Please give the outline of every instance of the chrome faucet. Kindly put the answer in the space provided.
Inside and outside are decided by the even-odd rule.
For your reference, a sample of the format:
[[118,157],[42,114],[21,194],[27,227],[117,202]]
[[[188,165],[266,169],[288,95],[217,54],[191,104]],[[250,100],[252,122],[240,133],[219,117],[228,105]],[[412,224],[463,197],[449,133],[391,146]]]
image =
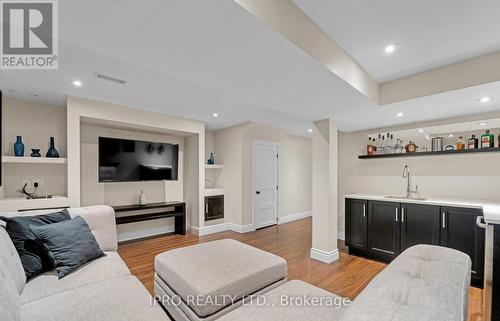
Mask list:
[[411,189],[411,179],[410,170],[407,164],[404,167],[402,178],[406,178],[407,180],[407,187],[406,196],[407,198],[411,198],[413,193],[418,194],[418,186],[416,185],[414,190]]

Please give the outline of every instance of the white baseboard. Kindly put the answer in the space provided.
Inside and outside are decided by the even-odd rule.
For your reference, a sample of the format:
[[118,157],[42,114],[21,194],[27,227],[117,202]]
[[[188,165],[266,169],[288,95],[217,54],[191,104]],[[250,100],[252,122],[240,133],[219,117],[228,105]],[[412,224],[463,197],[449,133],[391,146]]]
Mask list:
[[301,212],[284,216],[279,218],[278,223],[279,224],[287,223],[293,221],[301,219],[312,216],[312,211],[307,211],[305,212]]
[[239,233],[245,233],[255,230],[251,224],[242,226],[243,225],[239,225],[232,223],[222,223],[220,224],[210,226],[206,226],[201,228],[190,225],[187,226],[193,233],[199,235],[197,236],[202,236],[220,232],[227,231],[233,231]]
[[326,252],[318,249],[312,248],[311,247],[310,256],[311,258],[325,263],[329,264],[339,259],[339,253],[338,249],[332,250],[334,251]]
[[342,240],[346,241],[345,240],[345,232],[339,231],[337,231],[337,239]]

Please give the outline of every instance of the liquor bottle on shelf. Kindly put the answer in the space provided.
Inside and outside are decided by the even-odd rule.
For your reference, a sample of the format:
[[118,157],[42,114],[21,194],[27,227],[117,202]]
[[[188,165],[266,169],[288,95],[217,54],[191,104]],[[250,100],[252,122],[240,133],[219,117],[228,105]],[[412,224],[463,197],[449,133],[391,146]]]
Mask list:
[[372,156],[373,154],[373,146],[371,137],[369,137],[369,140],[366,148],[367,150],[367,154],[368,156]]
[[465,148],[465,141],[462,136],[459,136],[458,141],[457,139],[456,150],[464,150]]
[[490,134],[490,130],[486,130],[486,133],[481,136],[481,148],[490,148],[494,147],[494,135]]
[[377,139],[373,138],[372,143],[373,149],[373,153],[376,154],[378,153],[378,150],[376,140]]
[[385,137],[386,136],[382,135],[382,139],[380,145],[380,149],[379,153],[381,154],[385,154],[385,150],[386,144]]
[[388,133],[387,140],[385,151],[386,154],[390,154],[394,153],[394,147],[393,136],[389,134]]
[[468,143],[468,149],[477,149],[478,147],[478,139],[474,134],[470,137],[472,138],[469,138]]

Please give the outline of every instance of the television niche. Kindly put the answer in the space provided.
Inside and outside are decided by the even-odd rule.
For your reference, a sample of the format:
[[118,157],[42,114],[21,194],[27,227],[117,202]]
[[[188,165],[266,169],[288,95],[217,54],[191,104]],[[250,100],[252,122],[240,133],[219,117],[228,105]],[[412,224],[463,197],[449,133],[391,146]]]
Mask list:
[[179,146],[174,144],[121,139],[104,137],[99,137],[99,182],[124,182],[147,181],[174,180],[178,180],[178,154]]

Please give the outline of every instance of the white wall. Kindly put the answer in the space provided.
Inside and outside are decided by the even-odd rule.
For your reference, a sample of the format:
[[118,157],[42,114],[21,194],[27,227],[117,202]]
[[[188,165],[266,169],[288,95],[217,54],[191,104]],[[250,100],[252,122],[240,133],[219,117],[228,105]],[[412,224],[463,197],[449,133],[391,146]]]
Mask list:
[[[116,205],[134,204],[138,203],[138,199],[139,191],[143,190],[146,194],[148,202],[160,202],[165,201],[165,185],[166,189],[167,201],[181,201],[185,198],[183,197],[184,167],[184,138],[170,135],[165,135],[118,129],[98,126],[82,125],[81,128],[81,202],[82,206],[95,205],[99,204]],[[177,181],[135,182],[98,183],[98,136],[127,139],[179,144],[179,168]]]
[[[198,155],[204,155],[205,144],[198,142],[204,142],[205,128],[203,123],[196,121],[155,112],[151,112],[118,105],[72,97],[68,97],[67,106],[68,165],[68,196],[72,207],[81,206],[83,200],[87,200],[82,194],[82,185],[87,178],[82,176],[82,161],[85,157],[80,150],[80,144],[82,136],[80,129],[82,121],[104,123],[108,128],[110,124],[132,131],[157,132],[173,131],[189,135],[196,135],[196,153],[193,153],[193,168],[190,168],[191,173],[198,182],[185,186],[179,185],[171,195],[176,198],[181,197],[183,192],[185,198],[189,200],[187,206],[192,208],[192,213],[199,218],[204,214],[202,204],[204,184],[204,160]],[[120,190],[115,194],[121,198],[129,200],[133,197],[133,193]],[[151,191],[151,196],[156,198],[157,192]],[[185,166],[186,162],[179,162]],[[203,225],[202,220],[199,225]]]
[[478,118],[478,116],[431,123],[416,124],[394,128],[387,128],[354,133],[339,133],[339,186],[338,201],[339,210],[338,223],[339,231],[344,231],[345,206],[344,195],[348,193],[371,193],[385,195],[404,195],[406,191],[406,181],[401,177],[404,165],[408,164],[411,170],[412,184],[417,185],[422,197],[438,197],[472,199],[500,201],[500,153],[489,153],[454,155],[362,160],[358,159],[358,155],[366,153],[365,148],[368,134],[375,132],[389,132],[400,129],[419,128],[439,124],[445,124],[478,119],[485,119],[484,115]]
[[216,186],[228,188],[228,196],[230,203],[230,212],[224,221],[245,226],[252,224],[252,151],[253,141],[257,140],[273,142],[279,145],[279,197],[278,217],[282,218],[289,215],[305,213],[310,213],[311,209],[312,164],[311,139],[289,134],[286,130],[251,122],[215,131],[214,144],[217,160],[224,164],[224,168],[216,179]]
[[[25,146],[25,156],[30,156],[32,148],[38,148],[44,157],[49,147],[49,138],[54,136],[56,148],[61,157],[66,157],[66,108],[16,99],[3,96],[3,114],[2,121],[3,143],[1,147],[1,155],[14,156],[13,146],[16,141],[16,136],[20,135]],[[66,195],[67,186],[66,177],[66,165],[3,164],[2,181],[5,197],[21,196],[16,191],[22,187],[23,180],[43,179],[45,183],[44,187],[39,188],[38,193],[43,194]]]

